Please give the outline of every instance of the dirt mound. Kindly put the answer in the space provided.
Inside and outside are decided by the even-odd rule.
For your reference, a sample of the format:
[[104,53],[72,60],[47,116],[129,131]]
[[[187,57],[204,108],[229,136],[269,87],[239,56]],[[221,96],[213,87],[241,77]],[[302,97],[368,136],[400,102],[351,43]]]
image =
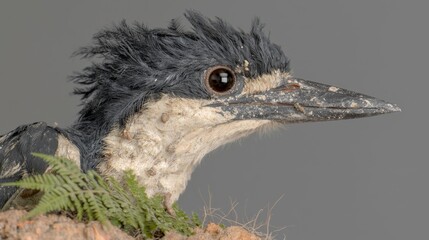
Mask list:
[[[53,214],[47,215],[42,215],[29,220],[21,220],[22,216],[26,215],[26,211],[20,210],[8,210],[10,211],[0,212],[0,240],[6,239],[15,240],[37,240],[41,239],[48,240],[54,240],[58,239],[65,240],[78,240],[82,239],[99,240],[131,240],[135,238],[128,235],[117,228],[112,226],[102,226],[99,222],[81,223],[67,217]],[[195,235],[189,237],[185,237],[179,234],[172,232],[167,234],[163,239],[170,240],[257,240],[262,239],[237,226],[222,228],[218,225],[211,223],[204,229],[195,229]]]

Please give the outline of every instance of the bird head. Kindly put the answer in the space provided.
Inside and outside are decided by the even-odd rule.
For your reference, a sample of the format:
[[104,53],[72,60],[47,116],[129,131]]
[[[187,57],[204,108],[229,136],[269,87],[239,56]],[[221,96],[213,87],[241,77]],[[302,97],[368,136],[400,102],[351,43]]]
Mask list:
[[[184,15],[192,27],[191,31],[186,30],[174,19],[167,29],[150,29],[140,24],[130,26],[124,22],[117,26],[102,31],[95,35],[93,45],[79,50],[77,54],[87,57],[98,57],[98,60],[74,77],[74,81],[84,86],[74,91],[82,95],[84,106],[76,126],[82,132],[90,132],[88,139],[104,139],[104,144],[88,144],[99,147],[97,151],[106,153],[106,148],[124,140],[117,134],[121,131],[126,131],[124,139],[139,139],[144,142],[140,146],[145,154],[159,162],[163,159],[187,159],[186,166],[176,166],[185,168],[196,163],[208,152],[221,145],[254,132],[264,126],[301,122],[335,120],[372,116],[401,110],[397,106],[369,96],[332,86],[297,78],[291,74],[289,61],[280,47],[270,41],[263,31],[263,26],[258,20],[254,20],[249,32],[235,29],[220,19],[211,20],[193,11],[189,11]],[[141,139],[153,139],[152,143]],[[116,150],[121,151],[126,147],[122,146]]]

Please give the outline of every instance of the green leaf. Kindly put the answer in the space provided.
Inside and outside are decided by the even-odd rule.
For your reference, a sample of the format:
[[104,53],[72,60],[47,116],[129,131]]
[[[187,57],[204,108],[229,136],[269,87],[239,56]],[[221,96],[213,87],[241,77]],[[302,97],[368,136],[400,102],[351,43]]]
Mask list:
[[159,230],[166,232],[172,230],[188,235],[192,234],[192,229],[202,223],[194,213],[191,219],[176,205],[172,206],[177,216],[171,216],[164,208],[164,196],[155,196],[150,198],[146,195],[144,186],[140,185],[135,174],[131,171],[125,171],[122,179],[115,179],[111,177],[105,179],[93,170],[84,174],[72,160],[37,153],[32,154],[48,162],[49,170],[46,174],[26,177],[16,182],[0,184],[4,186],[15,186],[23,188],[40,190],[44,193],[37,206],[27,214],[26,219],[41,214],[58,211],[66,211],[75,215],[78,220],[97,220],[103,223],[110,222],[115,225],[130,233],[143,235],[148,238],[153,238],[153,234]]

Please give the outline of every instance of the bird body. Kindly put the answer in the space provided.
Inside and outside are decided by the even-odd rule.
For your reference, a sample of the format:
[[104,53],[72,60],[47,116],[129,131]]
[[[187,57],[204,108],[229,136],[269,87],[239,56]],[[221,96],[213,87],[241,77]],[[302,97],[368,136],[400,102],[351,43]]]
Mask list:
[[[50,126],[43,122],[35,123],[21,126],[10,132],[0,137],[0,183],[15,181],[19,180],[23,176],[35,174],[40,174],[45,172],[48,166],[44,161],[32,155],[33,152],[42,152],[46,154],[63,157],[76,160],[76,164],[80,165],[79,158],[79,152],[78,148],[62,135],[58,129]],[[17,192],[18,188],[1,186],[0,189],[0,206],[12,207],[17,205],[12,201],[7,201],[16,199],[22,191]]]
[[[93,169],[105,176],[121,177],[125,171],[130,169],[134,171],[140,183],[144,185],[149,196],[164,194],[167,210],[184,190],[193,170],[207,153],[222,145],[246,136],[263,128],[270,128],[288,123],[333,120],[371,116],[400,110],[397,106],[378,99],[344,89],[296,78],[290,72],[289,60],[278,45],[273,44],[265,35],[258,20],[254,21],[249,33],[234,28],[220,19],[210,20],[195,12],[189,10],[185,15],[194,31],[185,31],[175,19],[167,29],[151,29],[139,24],[130,26],[124,22],[110,29],[105,29],[94,36],[94,45],[80,49],[76,54],[87,58],[98,57],[102,60],[95,62],[73,77],[74,81],[82,86],[74,91],[82,96],[83,108],[77,121],[67,129],[50,127],[43,123],[22,126],[0,138],[0,182],[15,181],[26,175],[45,173],[47,165],[32,156],[30,152],[39,152],[68,158],[80,166],[83,171]],[[4,193],[0,197],[0,205],[7,207],[26,195],[14,188],[0,187]]]
[[148,108],[130,118],[123,130],[116,129],[109,133],[105,139],[106,146],[103,155],[108,157],[97,167],[101,173],[108,176],[120,176],[126,169],[134,169],[139,179],[146,187],[147,194],[151,196],[158,194],[169,194],[172,202],[176,201],[185,188],[193,170],[207,153],[220,146],[252,133],[258,128],[270,123],[270,121],[257,121],[253,120],[241,121],[227,121],[232,119],[232,115],[225,115],[219,110],[212,108],[203,108],[204,102],[198,100],[177,98],[164,96]]

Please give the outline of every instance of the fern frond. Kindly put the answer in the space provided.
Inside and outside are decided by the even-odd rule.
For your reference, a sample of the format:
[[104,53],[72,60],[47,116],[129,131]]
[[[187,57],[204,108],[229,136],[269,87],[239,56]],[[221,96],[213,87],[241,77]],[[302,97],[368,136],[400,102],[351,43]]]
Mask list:
[[27,218],[46,213],[60,210],[74,213],[77,219],[97,220],[103,223],[108,221],[130,233],[137,233],[152,239],[154,233],[158,231],[166,232],[173,230],[188,235],[192,234],[192,230],[196,225],[197,221],[195,216],[191,219],[174,204],[173,208],[177,216],[173,217],[165,211],[162,196],[148,197],[145,192],[145,188],[139,184],[135,175],[130,170],[124,173],[123,179],[103,178],[97,173],[93,171],[83,173],[77,165],[67,159],[35,153],[34,156],[40,157],[49,164],[48,172],[42,175],[26,177],[17,182],[1,184],[3,185],[40,190],[44,193],[37,206],[28,213]]
[[54,189],[56,186],[60,186],[65,183],[64,179],[54,175],[50,175],[46,174],[47,175],[37,175],[26,177],[21,180],[17,182],[12,182],[4,183],[1,185],[6,186],[15,186],[23,188],[40,190],[45,191],[50,189]]

